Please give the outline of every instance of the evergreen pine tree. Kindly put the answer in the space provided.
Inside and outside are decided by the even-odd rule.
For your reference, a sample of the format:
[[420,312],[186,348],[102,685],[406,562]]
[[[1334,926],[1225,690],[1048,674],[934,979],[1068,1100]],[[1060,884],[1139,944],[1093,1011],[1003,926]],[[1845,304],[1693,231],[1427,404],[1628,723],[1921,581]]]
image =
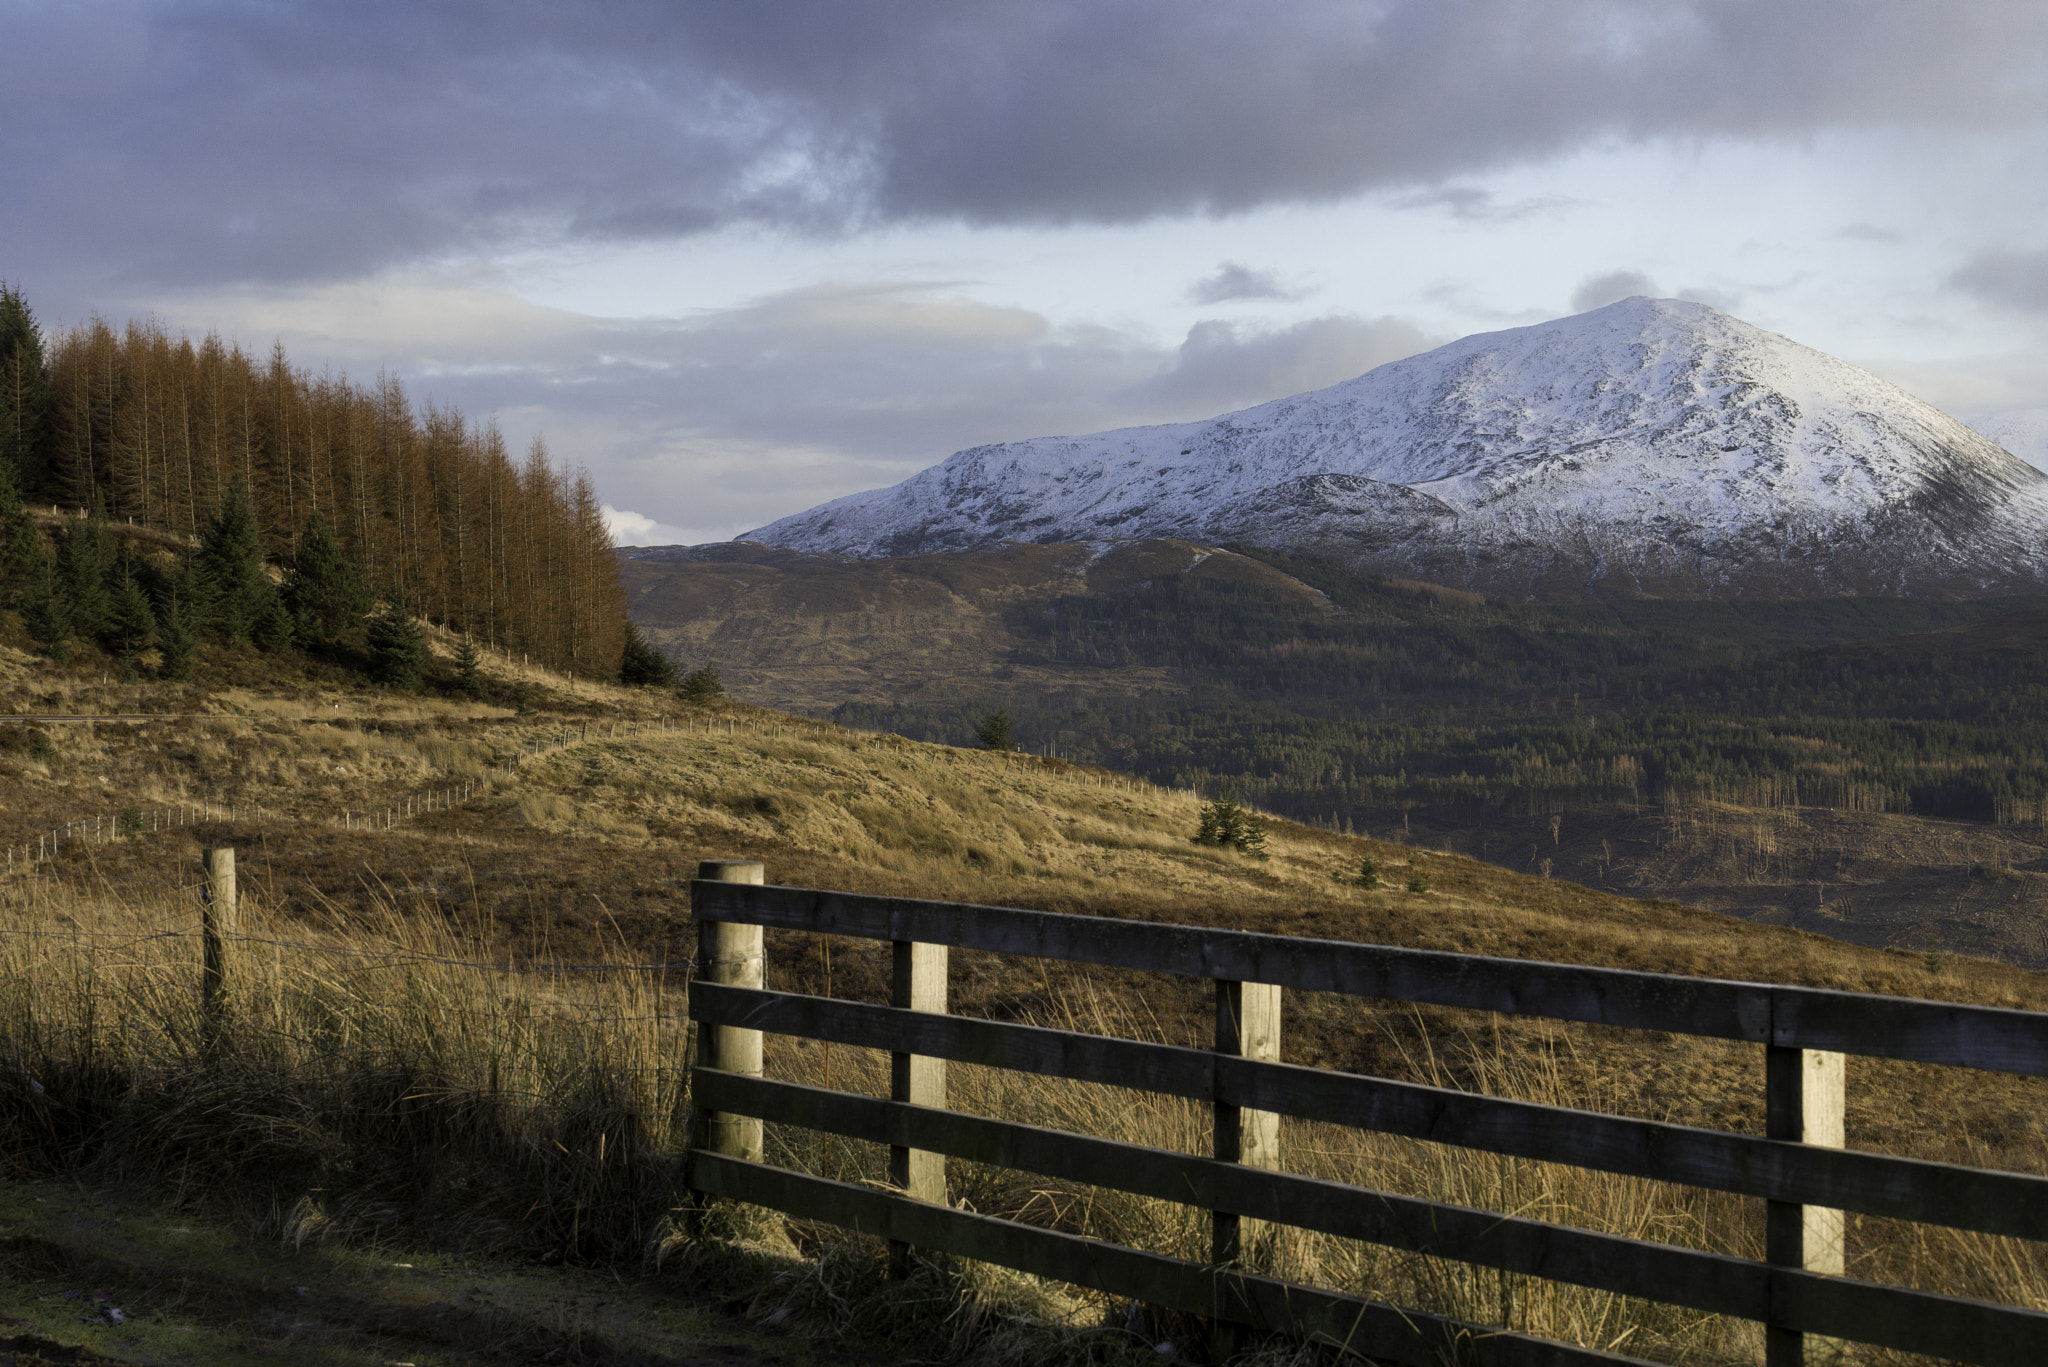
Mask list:
[[0,283],[0,467],[13,475],[19,492],[40,489],[48,473],[54,429],[52,388],[39,327],[18,290]]
[[456,688],[463,695],[473,698],[480,697],[483,692],[483,683],[480,671],[480,657],[471,638],[465,634],[459,645],[455,661],[457,670]]
[[702,704],[724,695],[725,691],[720,677],[714,665],[707,664],[683,677],[677,689],[678,693],[685,701]]
[[226,642],[246,642],[254,638],[277,593],[265,570],[263,546],[258,530],[255,510],[246,489],[238,485],[230,491],[188,562],[183,598],[196,626],[205,634]]
[[255,642],[265,652],[276,655],[287,655],[294,649],[296,632],[293,617],[286,608],[281,595],[273,594],[267,609],[256,625]]
[[160,677],[169,680],[186,680],[193,676],[198,640],[179,599],[174,590],[163,601],[158,616],[158,638],[161,661],[158,670]]
[[146,595],[131,573],[119,577],[111,594],[105,623],[101,633],[102,644],[116,656],[127,659],[146,648],[157,626]]
[[38,533],[19,492],[11,467],[0,459],[0,608],[19,606],[24,602],[46,569],[47,562]]
[[328,644],[361,626],[371,603],[354,564],[337,543],[323,514],[315,510],[298,540],[285,581],[284,597],[295,620],[295,629],[303,644]]
[[371,657],[370,674],[375,681],[393,687],[415,690],[422,686],[429,655],[424,635],[401,594],[393,593],[382,611],[369,619],[367,637]]
[[982,749],[1008,751],[1016,748],[1013,732],[1014,723],[1005,710],[999,710],[983,717],[976,727],[976,738]]
[[25,623],[30,634],[52,658],[62,661],[68,657],[69,642],[74,634],[74,620],[68,595],[54,567],[47,563],[30,588],[24,606]]
[[104,498],[95,492],[87,518],[64,528],[55,559],[55,571],[69,602],[72,629],[78,636],[99,637],[107,630],[118,572],[118,548],[108,524]]
[[628,622],[619,673],[620,682],[628,686],[650,686],[673,688],[679,683],[674,665],[667,657],[645,640],[635,625]]

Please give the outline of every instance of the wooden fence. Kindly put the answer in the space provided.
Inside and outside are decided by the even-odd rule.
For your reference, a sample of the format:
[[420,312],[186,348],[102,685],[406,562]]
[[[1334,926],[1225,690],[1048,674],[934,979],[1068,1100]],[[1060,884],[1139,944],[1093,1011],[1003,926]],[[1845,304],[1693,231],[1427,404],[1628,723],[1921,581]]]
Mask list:
[[[687,1179],[695,1190],[887,1238],[900,1256],[910,1245],[994,1263],[1235,1326],[1286,1333],[1396,1363],[1563,1367],[1642,1360],[1409,1310],[1267,1276],[1246,1256],[1249,1221],[1263,1221],[1763,1323],[1769,1367],[1792,1367],[1848,1341],[1996,1367],[2048,1364],[2048,1314],[1844,1277],[1843,1211],[2029,1239],[2048,1237],[2048,1179],[1844,1149],[1844,1054],[2048,1076],[2048,1014],[1824,990],[1651,974],[1299,938],[767,886],[760,863],[711,861],[691,888],[700,951],[689,1011],[702,1028],[692,1085],[699,1126]],[[1278,1062],[1281,992],[1289,988],[1691,1035],[1766,1046],[1767,1135],[1760,1137],[1588,1112]],[[1278,1171],[1280,1115],[1764,1199],[1767,1260],[1755,1261],[1445,1204]],[[945,1014],[949,947],[1187,975],[1216,982],[1216,1045],[1207,1051]],[[1191,1098],[1214,1108],[1214,1157],[1203,1157],[945,1110],[947,1059]],[[1211,1213],[1213,1257],[1206,1265],[947,1207],[943,1162],[948,1156],[1200,1207]],[[764,927],[891,942],[895,964],[890,1007],[763,990]],[[763,1031],[891,1051],[889,1101],[764,1078]],[[794,1172],[764,1163],[764,1120],[890,1145],[892,1192]]]

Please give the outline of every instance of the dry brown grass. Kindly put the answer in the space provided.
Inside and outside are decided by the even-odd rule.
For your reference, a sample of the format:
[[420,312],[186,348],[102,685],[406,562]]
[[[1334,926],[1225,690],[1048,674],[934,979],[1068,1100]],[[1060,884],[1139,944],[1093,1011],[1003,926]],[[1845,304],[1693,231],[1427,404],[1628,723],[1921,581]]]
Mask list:
[[[631,981],[389,968],[321,955],[255,960],[248,1028],[229,1073],[197,1074],[188,939],[111,947],[145,927],[192,926],[194,907],[116,878],[188,883],[201,844],[234,844],[261,924],[292,940],[498,960],[687,958],[693,944],[683,887],[700,857],[759,856],[776,882],[2048,1009],[2041,977],[1985,961],[1893,953],[1508,871],[1473,859],[1276,823],[1268,861],[1191,845],[1198,799],[1059,763],[914,744],[736,706],[689,709],[639,693],[544,679],[539,713],[378,692],[311,677],[212,685],[153,699],[193,716],[175,724],[52,730],[49,761],[21,742],[0,752],[0,839],[123,806],[205,798],[265,814],[71,850],[35,881],[6,884],[8,925],[89,934],[54,958],[26,960],[15,936],[0,967],[11,1075],[67,1078],[70,1111],[17,1107],[14,1153],[51,1161],[89,1131],[107,1153],[203,1189],[222,1148],[298,1192],[262,1218],[308,1232],[374,1229],[362,1212],[391,1207],[465,1237],[533,1239],[614,1251],[645,1244],[672,1189],[676,1004]],[[1754,1048],[1294,994],[1287,1003],[1286,1058],[1753,1132],[1761,1131],[1762,1058]],[[1738,1251],[1754,1248],[1756,1214],[1743,1203],[1289,1123],[1287,1143],[1305,1169],[1400,1190]],[[1330,1285],[1395,1287],[1415,1304],[1509,1319],[1538,1331],[1715,1361],[1748,1351],[1744,1329],[1320,1240],[1307,1253]],[[2045,1091],[2035,1082],[1852,1060],[1851,1145],[2040,1172]],[[1211,1010],[1202,983],[955,955],[956,1009],[1005,1019],[1089,1019],[1137,1037],[1204,1043]],[[1867,1224],[1853,1232],[1862,1271],[2038,1305],[2042,1280],[2032,1247]],[[1205,1122],[1187,1107],[960,1069],[962,1105],[1198,1151]],[[961,1169],[955,1176],[976,1207],[1199,1254],[1199,1224],[1187,1210]],[[0,710],[128,711],[147,699],[118,686],[0,661]],[[202,1086],[123,1111],[120,1128],[92,1131],[98,1086],[122,1080],[232,1076],[236,1107]],[[469,783],[471,801],[385,830],[340,829],[330,818]],[[886,948],[840,941],[830,956],[836,995],[885,999]],[[821,990],[827,969],[816,936],[771,936],[771,984]],[[1100,1303],[984,1270],[985,1288],[1041,1315],[1088,1319]],[[633,1000],[666,1019],[644,1038],[603,1034]],[[784,1075],[817,1079],[826,1052],[787,1044],[773,1056]],[[1375,858],[1394,887],[1370,892],[1331,877]],[[827,1161],[817,1136],[783,1136],[784,1154],[802,1166]],[[839,1050],[837,1080],[875,1086],[872,1067]],[[834,1172],[862,1172],[876,1157],[841,1144]],[[506,1214],[515,1196],[537,1212],[525,1229]],[[591,1228],[591,1202],[631,1215]]]

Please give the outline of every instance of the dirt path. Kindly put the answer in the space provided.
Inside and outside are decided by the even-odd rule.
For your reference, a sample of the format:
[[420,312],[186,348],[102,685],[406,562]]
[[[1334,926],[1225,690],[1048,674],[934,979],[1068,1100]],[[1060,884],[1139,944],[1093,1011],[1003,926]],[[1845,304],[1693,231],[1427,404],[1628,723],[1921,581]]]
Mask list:
[[155,1367],[172,1364],[304,1364],[308,1367],[459,1367],[489,1363],[599,1363],[635,1367],[805,1367],[820,1360],[806,1344],[755,1329],[671,1277],[410,1254],[398,1249],[283,1248],[110,1195],[57,1184],[0,1186],[0,1367]]

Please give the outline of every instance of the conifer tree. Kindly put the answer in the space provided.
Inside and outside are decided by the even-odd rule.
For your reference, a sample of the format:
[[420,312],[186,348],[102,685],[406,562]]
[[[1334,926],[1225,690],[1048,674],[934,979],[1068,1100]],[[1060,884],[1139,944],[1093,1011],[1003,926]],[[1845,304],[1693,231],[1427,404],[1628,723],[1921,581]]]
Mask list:
[[463,695],[473,698],[480,697],[483,692],[483,683],[480,671],[480,656],[471,637],[465,635],[461,640],[455,659],[457,672],[456,687]]
[[155,669],[162,678],[190,678],[199,657],[199,636],[173,589],[156,615],[156,647],[165,660]]
[[131,573],[123,573],[118,579],[109,597],[109,604],[101,635],[102,644],[119,658],[129,658],[147,647],[157,627],[147,597]]
[[161,661],[158,672],[166,680],[186,680],[193,676],[198,640],[176,593],[173,589],[163,602],[158,615],[158,638]]
[[707,664],[683,677],[678,687],[678,694],[686,701],[702,704],[724,695],[725,690],[715,665]]
[[361,626],[370,603],[355,565],[338,544],[324,515],[315,508],[298,539],[284,585],[284,599],[294,619],[294,631],[305,644],[330,643]]
[[268,607],[256,625],[254,637],[256,644],[265,652],[276,655],[289,655],[294,647],[296,634],[294,620],[286,608],[281,596],[273,594]]
[[674,688],[679,682],[673,662],[644,639],[636,626],[629,622],[626,627],[624,647],[619,672],[620,682],[628,686],[650,686]]
[[4,461],[0,461],[0,609],[21,605],[44,573],[47,560],[32,519],[20,495],[11,467]]
[[0,283],[0,468],[12,473],[21,492],[40,489],[48,472],[52,434],[52,385],[43,352],[42,336],[32,313],[18,290]]
[[188,563],[184,597],[197,629],[219,640],[238,643],[253,640],[277,593],[265,570],[263,546],[257,528],[255,512],[244,485],[233,485]]
[[369,620],[367,638],[371,656],[370,673],[373,679],[388,686],[407,689],[418,689],[423,683],[429,654],[423,632],[401,593],[394,592],[389,597],[383,609]]
[[1005,710],[999,710],[983,717],[976,727],[976,739],[981,747],[988,750],[1009,751],[1017,748],[1013,733],[1014,723]]
[[52,658],[61,662],[68,657],[68,644],[74,633],[71,606],[62,582],[53,565],[46,564],[29,591],[24,607],[25,623],[30,634]]
[[55,558],[56,575],[68,599],[71,627],[78,636],[99,637],[107,628],[118,567],[118,549],[108,524],[104,499],[94,495],[88,517],[65,528]]

